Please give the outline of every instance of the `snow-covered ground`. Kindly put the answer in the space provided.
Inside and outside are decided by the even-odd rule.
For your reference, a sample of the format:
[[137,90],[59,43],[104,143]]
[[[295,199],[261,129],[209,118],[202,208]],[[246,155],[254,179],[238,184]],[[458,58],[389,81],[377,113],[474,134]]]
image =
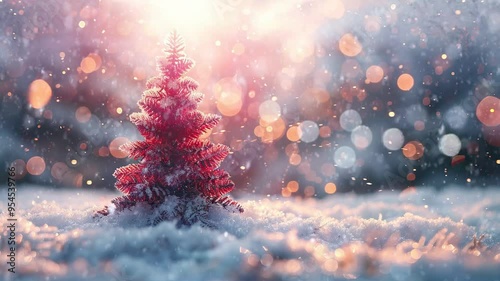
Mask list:
[[[154,226],[145,225],[149,214],[129,212],[96,220],[92,218],[93,212],[109,202],[117,194],[83,190],[56,190],[30,186],[20,186],[17,193],[18,206],[16,274],[8,273],[5,260],[7,253],[7,231],[4,226],[0,243],[1,247],[0,279],[5,280],[255,280],[340,280],[348,279],[367,280],[500,280],[500,189],[480,189],[450,188],[440,192],[429,189],[414,189],[401,192],[384,192],[361,196],[338,193],[324,200],[287,200],[275,198],[239,198],[246,211],[242,214],[215,211],[211,219],[219,228],[213,229],[197,226],[177,228],[175,222],[164,222]],[[1,222],[6,225],[6,195],[0,197]]]

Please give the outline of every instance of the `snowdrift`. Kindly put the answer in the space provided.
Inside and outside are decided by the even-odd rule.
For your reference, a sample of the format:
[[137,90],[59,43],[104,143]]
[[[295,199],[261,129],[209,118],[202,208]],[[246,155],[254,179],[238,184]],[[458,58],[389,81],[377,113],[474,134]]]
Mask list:
[[[5,261],[0,264],[2,280],[231,280],[496,280],[500,280],[500,189],[467,189],[458,187],[439,192],[432,189],[410,189],[403,192],[384,192],[368,195],[336,194],[326,199],[285,199],[270,197],[239,198],[245,210],[243,214],[215,210],[209,217],[215,228],[204,227],[199,224],[178,228],[175,222],[163,222],[153,226],[147,224],[152,213],[140,207],[96,220],[92,218],[93,212],[109,202],[117,194],[85,190],[57,190],[31,186],[18,187],[16,274],[9,273]],[[7,231],[5,227],[0,242],[3,261],[9,249],[6,241]],[[1,221],[7,222],[6,201],[1,202]]]

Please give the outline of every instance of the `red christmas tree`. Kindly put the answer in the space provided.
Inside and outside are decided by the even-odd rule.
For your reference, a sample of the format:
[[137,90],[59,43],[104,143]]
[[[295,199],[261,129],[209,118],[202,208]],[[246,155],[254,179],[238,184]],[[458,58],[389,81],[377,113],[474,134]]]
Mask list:
[[[236,202],[224,195],[233,189],[234,185],[228,173],[219,167],[221,162],[229,154],[229,148],[222,144],[216,144],[200,138],[203,133],[215,127],[220,120],[220,116],[213,114],[206,114],[196,109],[204,95],[196,91],[198,85],[196,81],[183,75],[194,66],[194,62],[185,56],[183,40],[176,32],[172,32],[166,42],[165,56],[157,58],[157,68],[160,74],[147,82],[147,89],[138,103],[142,112],[132,114],[129,119],[135,124],[145,140],[128,143],[120,148],[128,153],[130,157],[141,161],[136,164],[131,164],[117,169],[114,174],[117,180],[115,185],[124,195],[111,200],[117,212],[143,202],[155,206],[164,202],[168,196],[176,196],[187,202],[196,198],[203,198],[207,202],[220,205],[227,209],[243,212],[243,208]],[[98,214],[109,215],[110,208],[106,207]]]

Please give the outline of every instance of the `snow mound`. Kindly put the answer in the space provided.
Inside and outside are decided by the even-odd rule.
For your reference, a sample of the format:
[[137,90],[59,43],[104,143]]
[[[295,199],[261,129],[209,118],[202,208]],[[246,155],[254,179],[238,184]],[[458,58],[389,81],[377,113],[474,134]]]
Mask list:
[[[281,280],[500,280],[500,189],[471,190],[457,187],[439,193],[431,189],[413,189],[402,192],[384,192],[361,196],[338,194],[322,200],[283,199],[270,197],[239,199],[246,211],[242,214],[231,213],[221,208],[212,210],[207,220],[216,227],[204,227],[198,223],[190,227],[179,227],[175,221],[165,221],[153,226],[148,223],[158,213],[140,206],[129,211],[97,219],[91,218],[94,211],[109,203],[116,194],[81,190],[49,190],[38,187],[18,187],[17,233],[16,274],[9,273],[5,261],[0,266],[2,280]],[[0,242],[1,256],[8,254],[5,229]],[[1,220],[7,222],[6,201],[1,201]],[[163,207],[167,210],[176,204],[173,200]]]

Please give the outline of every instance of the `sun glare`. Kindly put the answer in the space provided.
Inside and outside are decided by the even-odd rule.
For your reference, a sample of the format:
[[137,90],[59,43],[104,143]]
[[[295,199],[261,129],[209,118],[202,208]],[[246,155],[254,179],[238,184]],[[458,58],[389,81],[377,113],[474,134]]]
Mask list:
[[174,28],[182,32],[186,32],[201,31],[212,24],[216,20],[218,15],[217,10],[217,5],[215,5],[214,1],[200,0],[182,0],[184,1],[170,0],[165,1],[159,0],[150,0],[150,5],[147,5],[152,8],[147,14],[146,21],[150,24],[150,28],[160,34],[165,34],[165,28]]

